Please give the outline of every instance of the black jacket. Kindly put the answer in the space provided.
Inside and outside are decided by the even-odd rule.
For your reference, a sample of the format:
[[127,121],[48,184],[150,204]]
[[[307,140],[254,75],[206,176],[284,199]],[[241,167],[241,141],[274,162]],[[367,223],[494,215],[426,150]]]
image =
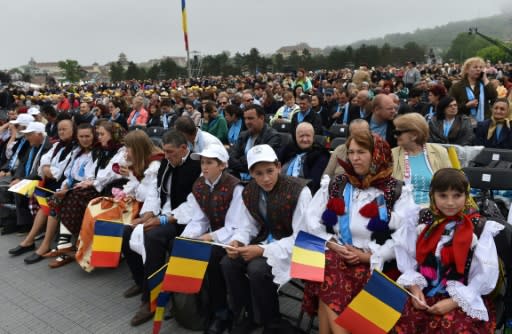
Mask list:
[[[306,115],[303,121],[304,122],[306,122],[311,123],[314,129],[315,133],[315,135],[323,135],[322,119],[321,119],[320,115],[319,115],[311,109],[310,110],[309,114]],[[291,133],[294,138],[295,136],[295,132],[297,127],[299,123],[298,118],[300,111],[294,114],[291,123],[290,133]]]
[[482,145],[489,148],[512,149],[512,129],[504,125],[501,131],[499,139],[496,138],[496,130],[490,139],[487,139],[488,130],[492,121],[489,119],[478,123],[477,126],[475,136],[474,145]]
[[435,117],[429,122],[430,138],[429,142],[435,143],[446,144],[453,144],[465,146],[466,145],[470,145],[473,143],[474,135],[473,129],[469,117],[464,115],[457,115],[449,131],[448,136],[444,136],[444,131],[443,120],[440,120]]
[[[39,147],[35,149],[32,161],[29,166],[25,166],[28,162],[29,155],[32,147],[26,149],[23,155],[19,156],[19,163],[13,175],[13,178],[18,179],[40,179],[40,178],[37,172],[40,162],[41,157],[47,152],[51,149],[52,145],[49,140],[49,136],[46,136],[43,142]],[[29,172],[27,175],[25,172],[25,167],[29,167]]]
[[[247,161],[245,152],[245,148],[248,140],[251,135],[248,130],[240,133],[238,140],[235,144],[230,150],[229,167],[231,170],[237,173],[248,173]],[[281,136],[277,131],[265,124],[261,132],[255,140],[254,145],[267,144],[273,148],[277,155],[281,147]]]

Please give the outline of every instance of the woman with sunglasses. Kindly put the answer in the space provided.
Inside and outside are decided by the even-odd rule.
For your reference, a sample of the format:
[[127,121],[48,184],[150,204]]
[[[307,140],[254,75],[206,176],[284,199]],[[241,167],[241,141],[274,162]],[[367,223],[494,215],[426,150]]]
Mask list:
[[429,121],[430,134],[430,138],[429,142],[445,144],[454,144],[463,146],[472,144],[474,136],[473,128],[470,117],[459,113],[457,101],[452,96],[446,96],[438,102],[436,115]]
[[412,184],[414,200],[416,204],[426,207],[429,205],[429,189],[432,176],[437,170],[444,168],[452,167],[446,149],[439,144],[426,143],[429,136],[429,128],[426,120],[420,113],[408,113],[395,118],[393,122],[395,126],[394,135],[397,141],[398,146],[392,149],[393,161],[393,177],[408,184]]

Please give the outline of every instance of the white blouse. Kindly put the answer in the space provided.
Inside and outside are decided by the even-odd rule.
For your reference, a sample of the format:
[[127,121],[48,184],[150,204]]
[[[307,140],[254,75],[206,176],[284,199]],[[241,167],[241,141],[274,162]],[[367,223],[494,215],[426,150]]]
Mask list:
[[93,185],[95,187],[96,191],[101,192],[104,188],[107,185],[111,182],[122,177],[121,175],[116,173],[112,170],[112,166],[117,163],[118,164],[125,164],[125,154],[126,150],[123,145],[117,152],[110,160],[108,164],[105,168],[99,169],[97,174],[95,178],[95,172],[99,158],[95,161],[91,161],[85,168],[86,179],[90,180],[94,180]]
[[[210,232],[214,241],[225,244],[229,243],[233,235],[236,231],[240,223],[240,218],[243,214],[244,207],[242,198],[243,186],[237,185],[234,189],[232,199],[226,214],[225,219],[224,226],[216,231]],[[210,223],[208,218],[202,210],[194,196],[187,196],[187,201],[193,214],[190,221],[186,226],[181,236],[189,238],[197,238],[206,233],[210,230]]]
[[38,175],[44,178],[43,169],[44,166],[50,166],[50,171],[52,175],[55,180],[59,180],[62,176],[70,161],[72,154],[68,154],[62,161],[59,161],[61,156],[66,148],[62,147],[52,159],[52,157],[57,147],[58,142],[53,144],[51,149],[44,154],[41,158],[40,163],[38,169]]
[[[487,309],[481,296],[490,293],[495,288],[499,274],[499,269],[498,258],[494,238],[504,226],[494,221],[487,221],[481,234],[479,239],[473,236],[472,248],[474,249],[471,265],[468,276],[468,284],[466,285],[458,281],[448,280],[446,290],[450,296],[466,314],[473,318],[485,321],[489,320]],[[415,285],[423,289],[427,286],[427,281],[417,270],[418,265],[416,259],[416,246],[417,238],[426,225],[418,225],[415,223],[409,222],[401,227],[393,236],[395,243],[395,250],[398,268],[403,273],[396,282],[405,287],[409,287]],[[439,243],[445,243],[447,240],[441,239]]]
[[[383,194],[381,190],[371,187],[363,190],[353,187],[351,203],[349,208],[350,212],[350,231],[352,235],[352,244],[356,247],[372,253],[370,260],[370,266],[372,270],[375,269],[382,270],[384,263],[395,258],[393,248],[395,242],[391,239],[388,240],[381,246],[371,239],[372,232],[366,228],[370,219],[362,216],[359,212],[361,208]],[[329,197],[329,185],[330,179],[328,175],[323,175],[321,182],[321,186],[312,200],[308,208],[305,225],[308,232],[329,241],[333,238],[339,241],[339,227],[337,223],[333,228],[335,234],[328,234],[322,222],[322,215],[326,208]],[[414,223],[418,221],[419,206],[414,202],[411,185],[404,185],[400,196],[395,203],[391,215],[389,226],[391,229],[396,230],[401,226],[407,222]],[[347,188],[346,186],[344,196],[347,196]]]
[[[290,270],[292,249],[298,232],[306,229],[303,225],[308,206],[309,206],[312,198],[311,192],[308,187],[304,187],[299,196],[292,218],[292,223],[293,235],[265,244],[258,245],[264,249],[263,255],[266,259],[267,264],[272,268],[272,273],[274,277],[273,282],[281,286],[290,280]],[[249,244],[251,239],[257,235],[260,229],[260,225],[252,216],[244,205],[245,213],[239,218],[240,222],[240,228],[236,231],[231,240],[235,240],[247,245]]]
[[123,192],[128,196],[134,197],[139,202],[144,203],[146,210],[156,212],[160,211],[160,200],[157,192],[153,191],[157,186],[157,176],[160,165],[160,161],[152,161],[144,172],[144,176],[140,181],[130,172],[127,183],[123,187]]
[[[76,147],[73,151],[71,155],[71,160],[64,172],[64,177],[67,179],[71,175],[72,178],[77,181],[82,181],[86,180],[86,176],[85,169],[88,164],[92,163],[92,152],[90,151],[81,155],[77,157],[77,155],[81,151],[81,147]],[[80,176],[80,171],[83,167],[84,171],[84,175]],[[64,180],[62,185],[66,184],[68,180]]]

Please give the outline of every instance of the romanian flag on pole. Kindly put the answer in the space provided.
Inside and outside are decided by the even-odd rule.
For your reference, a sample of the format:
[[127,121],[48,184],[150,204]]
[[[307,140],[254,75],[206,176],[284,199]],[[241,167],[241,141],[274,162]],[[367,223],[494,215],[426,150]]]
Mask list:
[[182,7],[182,26],[184,35],[184,39],[186,51],[190,50],[189,49],[188,36],[187,19],[186,6],[186,1],[184,0],[181,1]]
[[[168,292],[161,291],[158,295],[156,302],[156,307],[153,322],[153,334],[157,334],[160,332],[161,326],[164,316],[165,308],[169,300],[171,294],[172,293]],[[162,272],[163,274],[163,269]]]
[[42,187],[36,186],[33,195],[36,199],[40,207],[46,215],[50,215],[50,208],[48,204],[48,198],[52,196],[54,192],[48,189]]
[[388,333],[394,326],[399,319],[403,311],[408,296],[406,292],[392,280],[379,271],[374,270],[370,279],[364,288],[351,302],[336,320],[336,323],[353,334],[380,334]]
[[162,291],[167,291],[192,294],[199,292],[206,272],[211,252],[211,245],[207,243],[194,241],[180,238],[175,238],[171,255],[168,264],[162,287]]
[[151,312],[155,312],[157,305],[157,300],[161,291],[162,284],[165,273],[165,270],[167,266],[167,263],[154,273],[148,277],[148,285],[150,292],[150,308]]
[[117,267],[119,263],[124,226],[121,222],[102,220],[97,220],[94,226],[94,230],[91,259],[91,265],[95,267]]
[[293,278],[303,279],[312,281],[323,282],[324,280],[325,254],[325,246],[326,240],[322,239],[318,237],[303,231],[300,231],[297,236],[295,242],[292,252],[290,275]]

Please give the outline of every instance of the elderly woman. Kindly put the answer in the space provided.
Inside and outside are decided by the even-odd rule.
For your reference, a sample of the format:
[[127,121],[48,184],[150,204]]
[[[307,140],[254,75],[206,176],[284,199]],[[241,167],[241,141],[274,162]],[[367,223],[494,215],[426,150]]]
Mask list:
[[473,127],[469,116],[460,114],[457,108],[457,102],[453,97],[447,96],[440,100],[436,114],[429,123],[430,133],[430,142],[437,143],[463,145],[471,145],[474,137]]
[[291,123],[294,114],[300,110],[300,108],[295,102],[295,98],[291,92],[286,92],[283,97],[285,103],[282,107],[278,109],[274,116],[270,119],[270,123],[271,127],[274,123]]
[[474,124],[490,117],[490,106],[489,101],[493,102],[497,98],[497,94],[496,90],[487,77],[485,70],[485,63],[483,59],[479,57],[473,57],[466,60],[463,65],[462,72],[462,80],[454,84],[450,90],[450,95],[454,97],[457,102],[460,113],[466,115],[471,116]]
[[290,176],[299,177],[312,180],[308,185],[313,195],[320,186],[320,179],[329,159],[330,155],[329,151],[314,141],[314,131],[313,127],[310,123],[304,122],[297,125],[295,140],[281,150],[279,157],[282,166],[281,173]]
[[507,99],[499,99],[492,105],[492,114],[491,118],[478,123],[476,130],[474,145],[482,145],[489,148],[512,149],[512,131],[510,126],[509,107],[509,103]]
[[408,113],[393,120],[395,127],[394,135],[397,140],[398,146],[392,149],[393,161],[393,172],[392,176],[397,179],[413,185],[413,193],[415,203],[425,207],[429,205],[429,189],[432,176],[438,169],[452,167],[446,149],[440,145],[426,142],[429,136],[429,129],[426,120],[419,113]]
[[[370,277],[372,269],[383,270],[389,274],[397,271],[391,262],[395,258],[393,249],[394,243],[390,235],[409,219],[411,224],[416,221],[419,208],[414,202],[410,187],[401,185],[392,175],[392,158],[389,144],[380,137],[369,132],[355,132],[347,140],[347,159],[339,162],[344,166],[344,174],[335,178],[332,183],[322,181],[322,186],[311,202],[307,214],[307,229],[312,233],[332,242],[327,243],[324,283],[307,283],[304,300],[304,308],[312,313],[318,310],[319,333],[349,333],[334,322],[337,317],[363,288]],[[320,305],[316,308],[317,296]]]
[[224,115],[227,122],[228,128],[228,145],[225,146],[228,148],[235,144],[239,136],[242,131],[246,130],[245,124],[243,118],[243,112],[238,106],[230,104],[225,107],[224,111]]

